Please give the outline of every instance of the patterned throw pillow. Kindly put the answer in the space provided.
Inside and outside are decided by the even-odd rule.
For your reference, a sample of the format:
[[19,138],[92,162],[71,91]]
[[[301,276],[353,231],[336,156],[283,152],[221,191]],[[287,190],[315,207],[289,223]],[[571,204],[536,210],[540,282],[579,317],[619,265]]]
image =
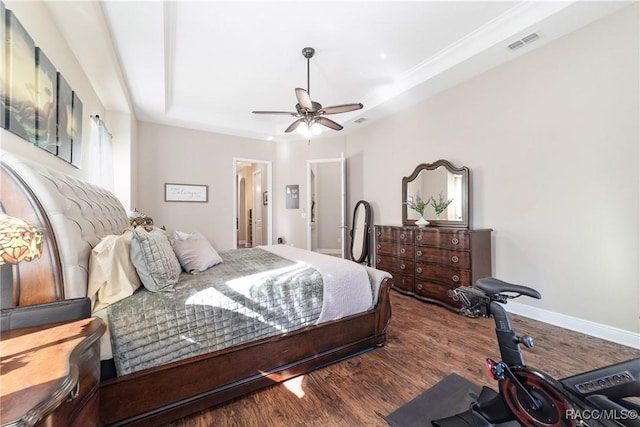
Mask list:
[[131,259],[145,288],[152,292],[170,292],[174,291],[174,286],[178,281],[181,270],[182,270],[179,262],[164,231],[156,228],[149,232],[138,226],[133,233],[133,237],[131,241]]

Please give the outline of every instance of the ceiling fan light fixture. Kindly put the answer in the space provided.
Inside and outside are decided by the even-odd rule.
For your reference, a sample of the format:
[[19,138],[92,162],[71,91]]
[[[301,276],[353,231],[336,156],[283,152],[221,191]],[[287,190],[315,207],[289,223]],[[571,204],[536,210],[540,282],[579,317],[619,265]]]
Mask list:
[[296,98],[298,102],[295,106],[297,112],[275,111],[253,111],[252,114],[268,114],[289,115],[298,118],[286,128],[285,133],[289,133],[297,130],[308,139],[315,135],[316,136],[322,133],[322,126],[338,131],[343,129],[343,126],[324,116],[335,114],[348,112],[358,110],[363,108],[363,103],[356,103],[337,105],[323,108],[321,104],[312,100],[309,93],[310,81],[310,59],[315,55],[315,50],[310,47],[306,47],[301,51],[307,62],[307,89],[299,88],[295,88]]
[[306,123],[298,126],[296,131],[297,131],[298,134],[305,136],[309,133],[309,128],[307,124]]
[[306,122],[299,125],[296,131],[306,139],[310,139],[313,136],[319,136],[322,132],[322,128],[319,122]]

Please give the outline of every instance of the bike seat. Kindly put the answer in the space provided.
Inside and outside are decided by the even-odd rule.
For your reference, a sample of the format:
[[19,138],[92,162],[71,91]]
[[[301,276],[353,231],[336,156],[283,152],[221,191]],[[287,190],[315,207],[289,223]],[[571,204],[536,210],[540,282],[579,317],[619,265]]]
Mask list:
[[505,292],[510,292],[531,297],[537,299],[541,299],[541,294],[537,291],[529,287],[508,283],[492,277],[485,277],[477,280],[474,287],[483,291],[486,295],[491,296]]

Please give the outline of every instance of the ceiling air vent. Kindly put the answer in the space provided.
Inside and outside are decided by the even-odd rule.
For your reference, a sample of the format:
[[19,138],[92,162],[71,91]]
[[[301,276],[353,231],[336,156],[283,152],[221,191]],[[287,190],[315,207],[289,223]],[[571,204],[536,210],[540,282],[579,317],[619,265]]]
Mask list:
[[520,39],[515,41],[508,45],[509,50],[515,50],[520,48],[539,39],[539,35],[536,33],[532,33]]
[[366,118],[362,117],[357,119],[353,122],[360,124],[358,123],[361,123],[367,120]]

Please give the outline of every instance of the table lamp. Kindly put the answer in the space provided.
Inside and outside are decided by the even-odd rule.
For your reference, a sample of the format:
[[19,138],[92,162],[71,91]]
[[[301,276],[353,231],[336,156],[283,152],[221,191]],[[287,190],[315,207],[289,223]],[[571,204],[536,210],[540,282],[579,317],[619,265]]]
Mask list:
[[1,271],[0,294],[0,307],[4,308],[13,306],[13,265],[24,261],[28,262],[41,257],[44,237],[42,232],[36,227],[25,222],[19,219],[0,212],[0,267]]

